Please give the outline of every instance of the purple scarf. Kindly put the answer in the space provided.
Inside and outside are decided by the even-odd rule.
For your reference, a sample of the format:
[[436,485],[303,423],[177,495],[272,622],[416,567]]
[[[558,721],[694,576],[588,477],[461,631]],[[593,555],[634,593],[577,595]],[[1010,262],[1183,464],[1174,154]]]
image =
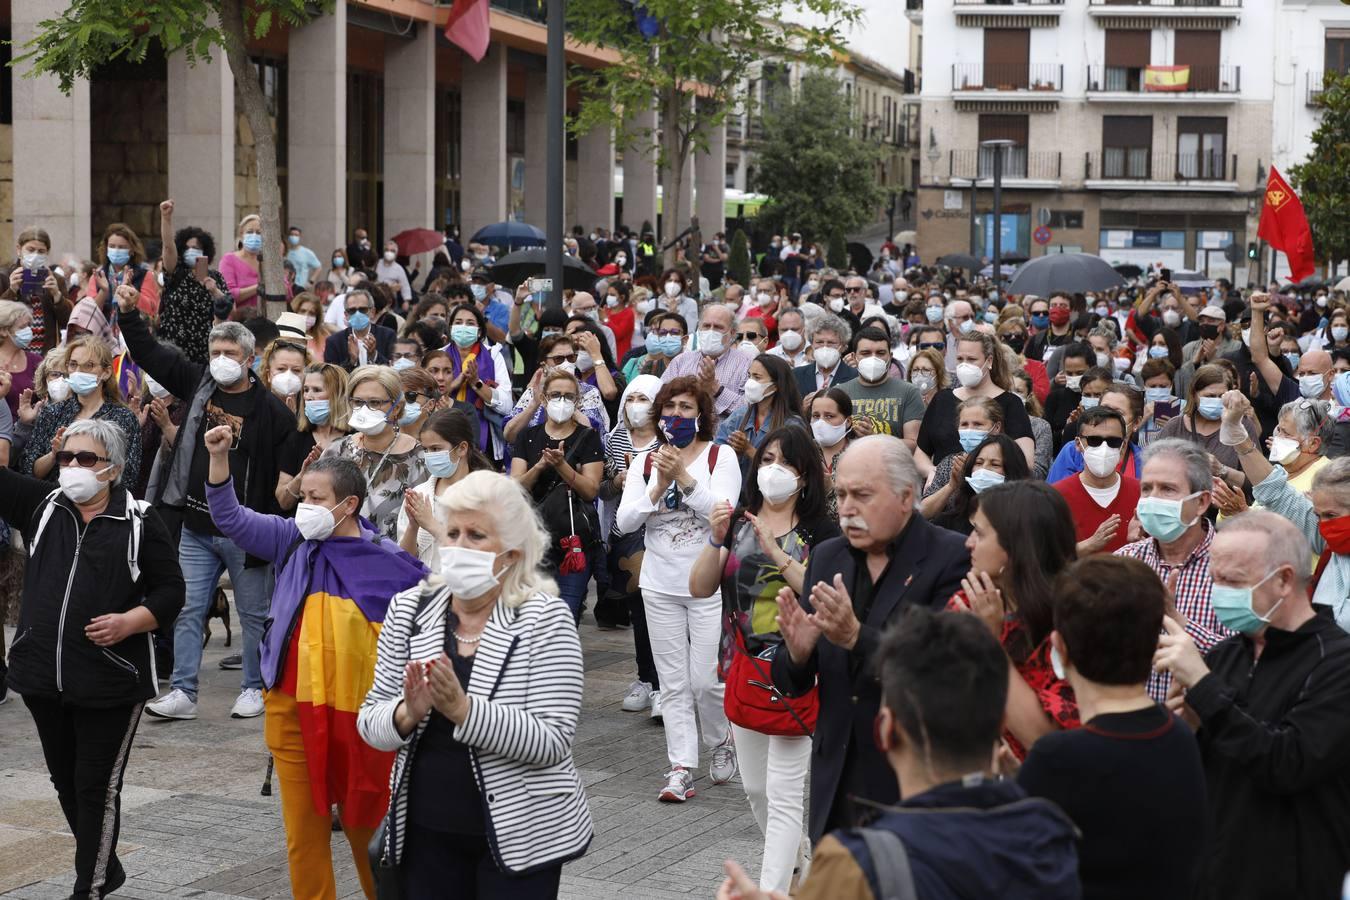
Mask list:
[[[479,379],[486,383],[495,383],[495,367],[492,356],[484,342],[482,339],[462,353],[460,349],[452,340],[443,349],[451,360],[455,373],[463,372],[463,358],[473,352],[476,356]],[[483,399],[475,392],[470,391],[468,385],[462,382],[459,391],[461,396],[447,398],[451,400],[461,400],[471,403],[479,412],[479,449],[488,452],[491,447],[491,431],[484,410]]]

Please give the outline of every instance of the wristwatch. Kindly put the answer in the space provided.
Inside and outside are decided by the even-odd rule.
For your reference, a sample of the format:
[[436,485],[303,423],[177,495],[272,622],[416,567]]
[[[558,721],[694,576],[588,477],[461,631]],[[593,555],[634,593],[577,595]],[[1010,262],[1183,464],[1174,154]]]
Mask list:
[[1259,449],[1256,443],[1248,437],[1243,443],[1236,446],[1235,449],[1239,456],[1245,456]]

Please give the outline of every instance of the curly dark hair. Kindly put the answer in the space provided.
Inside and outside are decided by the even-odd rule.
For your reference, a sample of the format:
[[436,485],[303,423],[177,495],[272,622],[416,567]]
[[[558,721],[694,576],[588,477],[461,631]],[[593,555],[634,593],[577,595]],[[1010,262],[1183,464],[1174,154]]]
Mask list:
[[[672,379],[661,387],[653,401],[653,408],[656,415],[660,416],[666,404],[679,395],[688,394],[696,398],[699,410],[696,440],[712,441],[716,434],[717,422],[712,395],[703,389],[698,378],[691,376],[681,376]],[[668,443],[662,428],[657,427],[656,437],[659,443]]]
[[174,236],[174,242],[178,258],[181,260],[186,252],[188,240],[195,238],[198,242],[200,248],[209,261],[214,261],[216,254],[216,247],[212,235],[203,229],[195,226],[188,226],[178,230]]

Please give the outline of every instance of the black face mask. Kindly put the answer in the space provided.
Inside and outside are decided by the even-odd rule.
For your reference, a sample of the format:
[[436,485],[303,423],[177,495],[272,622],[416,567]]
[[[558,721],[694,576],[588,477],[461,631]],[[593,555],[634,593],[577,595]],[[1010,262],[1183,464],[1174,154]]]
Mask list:
[[1002,339],[1004,344],[1016,353],[1020,355],[1023,351],[1026,340],[1025,334],[1015,333],[1005,335]]
[[1199,334],[1204,339],[1213,339],[1217,337],[1219,333],[1219,326],[1212,324],[1205,324],[1203,323],[1199,325]]

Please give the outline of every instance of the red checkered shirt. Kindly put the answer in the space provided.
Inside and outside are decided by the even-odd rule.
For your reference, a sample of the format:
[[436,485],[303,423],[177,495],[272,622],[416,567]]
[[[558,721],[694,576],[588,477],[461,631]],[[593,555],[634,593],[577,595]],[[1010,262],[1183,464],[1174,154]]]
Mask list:
[[[1186,631],[1191,635],[1202,655],[1231,633],[1218,622],[1211,603],[1212,581],[1209,570],[1209,551],[1216,529],[1206,520],[1202,520],[1204,538],[1181,564],[1169,563],[1163,560],[1157,539],[1150,537],[1128,544],[1116,551],[1116,555],[1124,556],[1140,560],[1154,570],[1166,585],[1175,570],[1181,569],[1175,590],[1175,606],[1187,621]],[[1150,675],[1147,685],[1148,692],[1155,701],[1164,702],[1171,680],[1171,674],[1154,672]]]

